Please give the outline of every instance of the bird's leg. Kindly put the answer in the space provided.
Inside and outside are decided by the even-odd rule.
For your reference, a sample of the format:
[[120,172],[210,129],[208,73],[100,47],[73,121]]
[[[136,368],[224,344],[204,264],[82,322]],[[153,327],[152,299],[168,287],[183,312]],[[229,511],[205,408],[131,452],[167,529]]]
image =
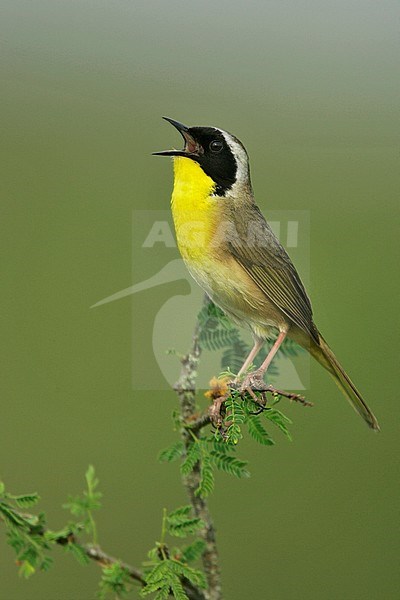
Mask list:
[[267,370],[274,357],[285,339],[288,331],[281,331],[266,358],[258,370],[259,374],[263,376]]
[[258,340],[256,340],[254,345],[252,349],[241,368],[237,375],[237,379],[245,372],[252,363],[254,359],[261,349],[264,343],[264,341]]
[[263,379],[266,372],[273,359],[287,335],[287,331],[281,331],[261,366],[255,371],[247,375],[241,387],[241,391],[243,392],[247,391],[257,403],[260,403],[260,399],[256,396],[255,391],[268,391],[268,387]]

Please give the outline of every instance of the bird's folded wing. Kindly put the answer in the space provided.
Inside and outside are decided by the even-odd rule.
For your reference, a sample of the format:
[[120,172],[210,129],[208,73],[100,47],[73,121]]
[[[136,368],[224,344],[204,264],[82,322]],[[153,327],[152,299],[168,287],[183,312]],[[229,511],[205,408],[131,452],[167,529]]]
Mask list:
[[294,266],[282,245],[279,242],[269,226],[259,212],[260,221],[256,223],[259,230],[254,238],[254,243],[249,244],[244,231],[239,231],[237,239],[230,239],[227,243],[230,252],[265,295],[295,324],[315,340],[319,345],[319,337],[317,329],[313,322],[311,304],[300,278]]

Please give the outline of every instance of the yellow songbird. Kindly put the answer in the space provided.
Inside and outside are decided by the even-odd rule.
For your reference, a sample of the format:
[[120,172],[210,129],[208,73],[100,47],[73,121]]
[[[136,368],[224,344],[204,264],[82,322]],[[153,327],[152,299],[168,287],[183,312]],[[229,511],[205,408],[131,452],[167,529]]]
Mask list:
[[245,373],[268,338],[277,333],[276,339],[267,357],[257,370],[245,376],[242,389],[265,390],[264,375],[286,335],[308,351],[332,376],[353,407],[364,419],[372,429],[379,430],[378,422],[347,374],[341,366],[314,323],[310,301],[294,265],[255,203],[250,177],[248,155],[242,143],[230,133],[215,127],[188,127],[172,119],[164,117],[182,134],[185,143],[183,150],[172,150],[153,153],[159,155],[172,156],[174,160],[174,186],[172,196],[172,209],[179,250],[191,274],[212,300],[236,323],[250,328],[254,339],[254,346],[244,363],[238,375]]

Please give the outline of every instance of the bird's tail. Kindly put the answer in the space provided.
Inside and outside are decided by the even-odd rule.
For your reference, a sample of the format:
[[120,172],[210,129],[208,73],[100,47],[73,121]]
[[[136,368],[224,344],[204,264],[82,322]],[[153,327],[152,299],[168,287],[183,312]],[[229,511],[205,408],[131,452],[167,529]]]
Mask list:
[[310,351],[316,360],[329,371],[338,386],[344,394],[356,412],[360,414],[366,422],[370,428],[379,431],[380,429],[376,418],[363,399],[360,393],[340,364],[332,351],[321,335],[319,335],[320,339],[320,345],[312,344]]

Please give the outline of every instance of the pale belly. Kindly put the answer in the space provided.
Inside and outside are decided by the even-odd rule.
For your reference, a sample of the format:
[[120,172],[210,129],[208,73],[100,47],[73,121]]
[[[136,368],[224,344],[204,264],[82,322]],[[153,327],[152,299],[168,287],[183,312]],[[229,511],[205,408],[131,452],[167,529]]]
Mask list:
[[250,328],[255,338],[266,339],[277,332],[273,330],[287,331],[289,327],[289,321],[285,316],[266,296],[233,258],[225,255],[223,262],[214,257],[203,257],[199,260],[184,258],[185,263],[192,276],[208,295],[235,323]]

